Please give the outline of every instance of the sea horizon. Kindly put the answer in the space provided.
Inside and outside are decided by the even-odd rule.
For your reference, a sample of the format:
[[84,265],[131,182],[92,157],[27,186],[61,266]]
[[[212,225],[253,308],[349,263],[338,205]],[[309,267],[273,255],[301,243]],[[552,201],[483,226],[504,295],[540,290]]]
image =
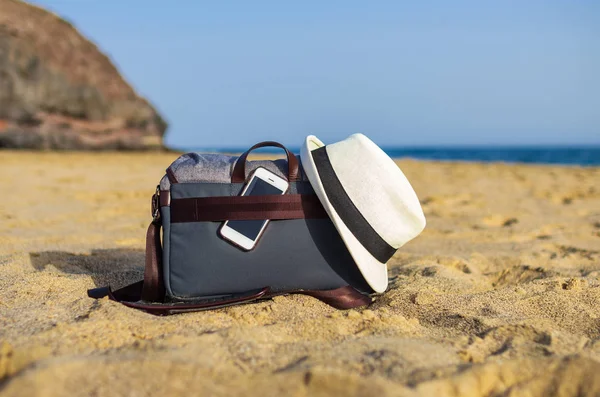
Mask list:
[[[564,165],[595,166],[600,165],[600,144],[598,145],[472,145],[448,146],[382,146],[383,151],[391,157],[396,159],[403,158],[408,158],[420,160],[481,162],[495,162]],[[247,148],[238,147],[184,148],[172,147],[174,151],[190,152],[243,153]],[[276,153],[281,150],[277,148],[261,148],[259,153]],[[299,153],[300,147],[289,147],[292,152]]]

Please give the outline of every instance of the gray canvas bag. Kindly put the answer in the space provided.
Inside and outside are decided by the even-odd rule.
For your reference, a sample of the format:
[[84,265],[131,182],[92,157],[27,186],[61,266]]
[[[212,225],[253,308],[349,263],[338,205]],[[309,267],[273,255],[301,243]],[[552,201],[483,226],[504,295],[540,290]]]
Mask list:
[[[217,154],[188,153],[181,156],[169,166],[152,199],[152,222],[147,233],[145,279],[112,292],[109,286],[88,291],[89,297],[98,298],[107,296],[126,305],[156,314],[166,314],[215,308],[249,302],[282,294],[297,293],[313,296],[341,310],[370,304],[371,298],[366,294],[372,291],[363,278],[337,231],[321,205],[296,156],[277,142],[262,142],[254,146],[239,157]],[[247,220],[252,219],[271,219],[253,251],[243,251],[220,237],[218,230],[225,220]],[[263,167],[289,181],[289,190],[285,195],[240,196],[246,180],[257,167]],[[280,147],[286,152],[287,159],[271,161],[246,161],[251,150],[266,146]]]

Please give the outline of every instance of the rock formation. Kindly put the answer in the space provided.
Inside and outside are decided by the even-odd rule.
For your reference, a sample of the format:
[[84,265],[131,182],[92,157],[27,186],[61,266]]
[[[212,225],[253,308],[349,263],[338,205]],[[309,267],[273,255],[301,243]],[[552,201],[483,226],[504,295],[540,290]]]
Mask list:
[[144,149],[162,147],[162,138],[167,127],[165,121],[147,101],[136,94],[132,87],[126,82],[112,63],[95,45],[83,37],[70,23],[43,9],[18,0],[0,0],[0,148],[59,149]]

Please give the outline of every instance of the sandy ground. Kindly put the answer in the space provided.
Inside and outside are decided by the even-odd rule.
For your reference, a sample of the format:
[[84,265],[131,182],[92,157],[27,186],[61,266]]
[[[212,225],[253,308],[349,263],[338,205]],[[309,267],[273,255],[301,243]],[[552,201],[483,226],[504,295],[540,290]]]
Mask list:
[[141,278],[145,229],[149,221],[149,198],[174,154],[73,154],[0,152],[0,396],[128,395],[186,395],[245,396],[256,393],[263,395],[486,396],[600,395],[600,169],[399,161],[422,201],[429,224],[423,234],[400,250],[390,262],[390,290],[368,309],[339,312],[310,297],[293,296],[221,310],[157,318],[107,300],[95,301],[86,297],[86,289],[109,284],[118,287]]

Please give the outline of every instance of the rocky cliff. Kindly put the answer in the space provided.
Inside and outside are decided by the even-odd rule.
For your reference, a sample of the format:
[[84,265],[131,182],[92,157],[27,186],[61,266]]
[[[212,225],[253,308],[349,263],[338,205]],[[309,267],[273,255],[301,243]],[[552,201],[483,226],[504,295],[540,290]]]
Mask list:
[[110,60],[92,43],[83,37],[70,23],[43,9],[18,0],[0,0],[0,148],[67,149],[140,149],[162,147],[162,138],[166,129],[166,123],[153,107],[143,98],[136,94],[132,87],[124,80]]

